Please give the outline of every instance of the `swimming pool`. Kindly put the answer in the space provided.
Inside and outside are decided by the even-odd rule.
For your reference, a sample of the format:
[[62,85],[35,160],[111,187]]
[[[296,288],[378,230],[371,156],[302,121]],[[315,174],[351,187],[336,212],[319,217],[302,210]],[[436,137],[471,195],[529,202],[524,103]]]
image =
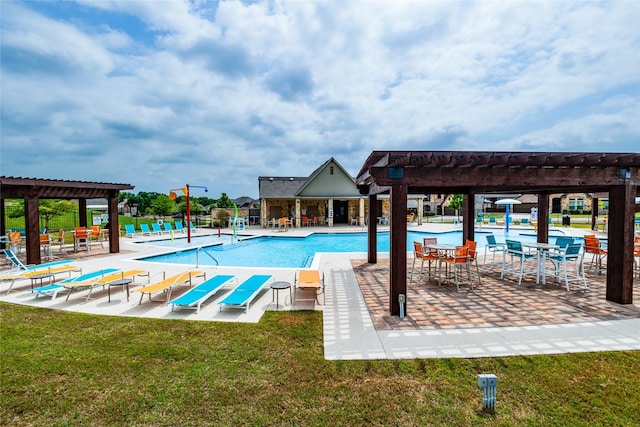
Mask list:
[[[163,240],[146,243],[177,250],[171,252],[142,258],[139,260],[165,263],[211,265],[246,267],[304,268],[310,266],[316,253],[327,252],[367,252],[367,233],[315,233],[306,237],[288,237],[270,236],[250,238],[231,244],[231,236],[209,236],[193,238],[191,244],[187,244],[186,239]],[[413,241],[421,241],[425,237],[437,237],[439,243],[458,244],[462,241],[462,231],[456,231],[441,233],[433,233],[409,231],[407,235],[407,251],[413,251]],[[377,252],[389,252],[389,232],[378,233],[377,242]],[[485,234],[495,234],[498,241],[504,241],[503,233],[475,232],[479,247],[484,247],[486,243]],[[508,235],[516,239],[535,241],[537,237],[532,233],[519,235],[512,232]]]

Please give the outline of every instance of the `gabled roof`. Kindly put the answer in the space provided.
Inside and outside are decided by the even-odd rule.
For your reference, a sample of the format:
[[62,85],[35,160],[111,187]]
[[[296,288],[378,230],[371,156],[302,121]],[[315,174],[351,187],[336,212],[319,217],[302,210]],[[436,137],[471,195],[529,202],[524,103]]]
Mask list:
[[[361,197],[355,183],[355,179],[332,157],[311,173],[310,177],[259,177],[259,198],[267,198],[322,197]],[[332,185],[327,186],[326,175],[328,174],[327,170],[335,165],[332,175]]]

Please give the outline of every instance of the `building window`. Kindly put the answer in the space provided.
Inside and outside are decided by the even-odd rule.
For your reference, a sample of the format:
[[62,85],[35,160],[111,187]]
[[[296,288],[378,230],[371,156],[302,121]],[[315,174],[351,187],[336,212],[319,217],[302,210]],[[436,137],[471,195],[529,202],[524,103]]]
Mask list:
[[580,198],[569,198],[569,211],[583,211],[584,209],[584,199]]
[[332,166],[330,166],[330,175],[333,175],[334,173],[334,167]]

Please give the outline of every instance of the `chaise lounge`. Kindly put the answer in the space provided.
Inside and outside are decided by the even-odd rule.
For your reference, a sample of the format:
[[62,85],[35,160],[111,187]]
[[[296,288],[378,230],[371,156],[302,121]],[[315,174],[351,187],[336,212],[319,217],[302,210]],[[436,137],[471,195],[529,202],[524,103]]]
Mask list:
[[190,286],[193,284],[192,280],[197,277],[204,276],[204,272],[197,270],[188,270],[190,271],[183,272],[160,281],[132,291],[135,292],[141,293],[141,296],[139,304],[141,304],[145,294],[148,294],[149,301],[153,301],[151,297],[153,293],[160,292],[164,292],[166,295],[166,302],[170,300],[172,288],[175,286],[183,284],[188,282]]
[[199,284],[177,298],[167,303],[172,306],[172,311],[176,308],[181,308],[196,309],[198,314],[200,311],[201,305],[221,289],[234,281],[237,285],[238,281],[234,275],[217,275]]
[[219,304],[219,312],[225,307],[240,308],[245,308],[245,312],[248,313],[250,304],[253,300],[269,281],[273,281],[273,276],[269,275],[252,275],[232,290]]

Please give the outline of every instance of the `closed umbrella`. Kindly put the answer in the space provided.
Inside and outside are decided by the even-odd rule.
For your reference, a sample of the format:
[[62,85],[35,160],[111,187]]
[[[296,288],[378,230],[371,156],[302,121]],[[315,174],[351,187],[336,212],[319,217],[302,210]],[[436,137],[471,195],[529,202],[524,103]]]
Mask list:
[[495,202],[496,205],[504,205],[506,209],[505,219],[506,227],[506,233],[508,233],[509,229],[509,217],[510,205],[521,204],[522,203],[518,200],[514,199],[500,199]]

